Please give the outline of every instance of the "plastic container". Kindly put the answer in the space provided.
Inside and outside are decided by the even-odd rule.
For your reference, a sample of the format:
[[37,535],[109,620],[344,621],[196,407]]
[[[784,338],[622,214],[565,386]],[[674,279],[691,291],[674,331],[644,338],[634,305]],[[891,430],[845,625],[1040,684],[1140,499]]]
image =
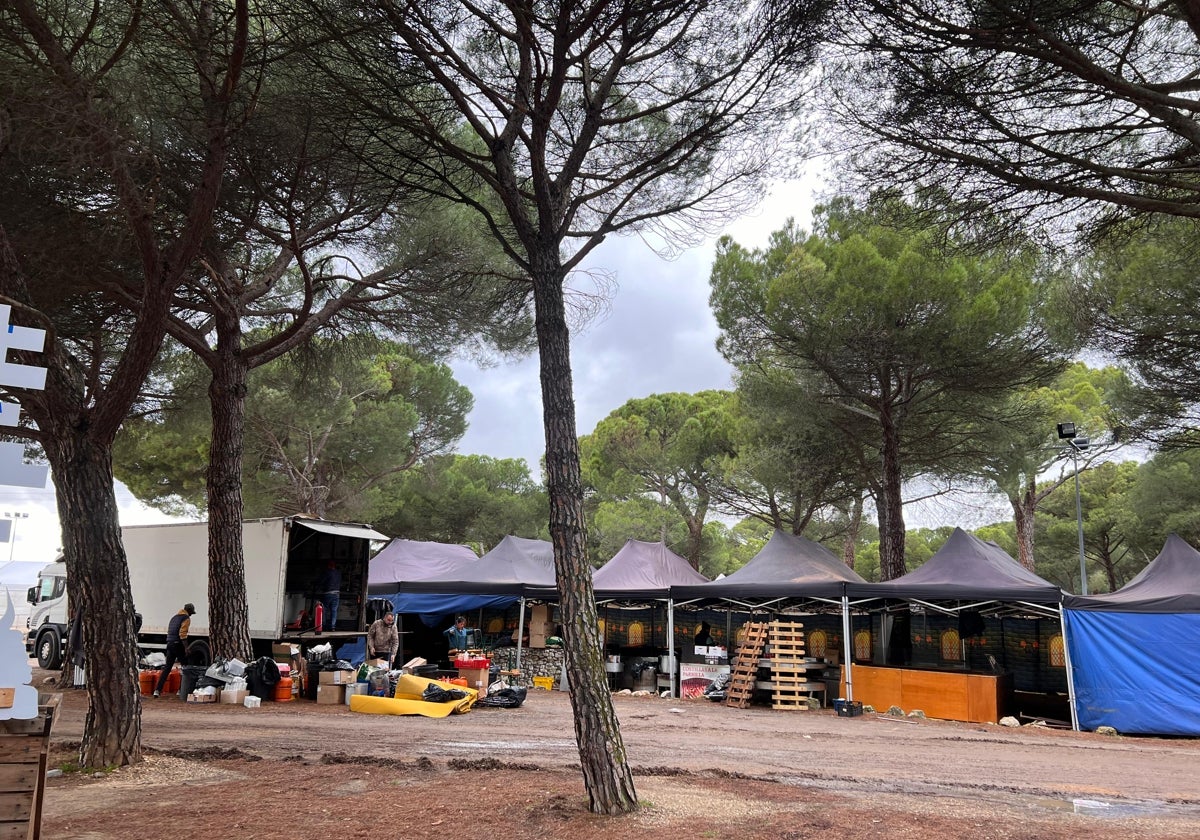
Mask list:
[[863,704],[859,701],[853,701],[840,698],[834,701],[833,705],[836,712],[839,717],[856,717],[863,715]]
[[274,699],[278,702],[284,702],[293,700],[292,687],[292,679],[289,677],[282,677],[276,685],[274,692]]
[[553,690],[554,678],[547,676],[534,676],[532,680],[535,687],[546,690]]
[[165,687],[165,693],[179,693],[181,686],[181,675],[178,665],[170,671]]
[[142,695],[151,695],[155,688],[161,672],[157,670],[141,670],[139,673],[139,690]]

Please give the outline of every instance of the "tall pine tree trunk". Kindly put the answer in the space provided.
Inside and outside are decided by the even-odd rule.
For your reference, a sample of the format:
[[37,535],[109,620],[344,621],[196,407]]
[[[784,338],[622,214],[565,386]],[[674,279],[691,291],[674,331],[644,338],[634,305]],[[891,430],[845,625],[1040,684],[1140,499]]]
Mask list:
[[212,653],[216,657],[249,660],[252,656],[248,619],[242,521],[243,502],[242,480],[247,382],[247,366],[241,354],[240,335],[236,321],[219,324],[217,346],[209,390],[212,431],[209,466],[207,474],[209,580],[208,593]]
[[569,330],[566,321],[562,286],[564,277],[555,247],[542,257],[546,263],[533,272],[535,311],[546,444],[546,466],[550,507],[549,531],[553,545],[565,643],[564,651],[579,753],[591,811],[613,815],[637,810],[638,802],[605,672],[597,612],[586,551],[581,477],[570,359]]
[[854,501],[850,514],[847,533],[843,540],[841,556],[843,561],[850,569],[854,569],[855,565],[857,540],[861,527],[863,511],[863,494],[859,492]]
[[110,446],[98,445],[88,437],[86,424],[60,422],[46,439],[45,450],[54,476],[70,476],[70,480],[55,481],[57,510],[62,527],[63,553],[67,569],[68,597],[75,616],[84,622],[85,672],[89,700],[80,752],[81,766],[97,768],[126,765],[141,761],[141,713],[133,616],[135,609],[164,621],[181,605],[156,603],[133,604],[125,552],[121,541]]
[[1019,562],[1025,568],[1031,571],[1036,571],[1033,552],[1034,544],[1034,526],[1037,501],[1035,478],[1029,478],[1019,497],[1010,497],[1010,503],[1013,509]]
[[892,580],[905,574],[904,554],[905,550],[905,527],[903,515],[902,481],[899,432],[891,406],[885,403],[880,413],[882,437],[882,461],[881,492],[878,497],[880,533],[880,566],[881,580]]

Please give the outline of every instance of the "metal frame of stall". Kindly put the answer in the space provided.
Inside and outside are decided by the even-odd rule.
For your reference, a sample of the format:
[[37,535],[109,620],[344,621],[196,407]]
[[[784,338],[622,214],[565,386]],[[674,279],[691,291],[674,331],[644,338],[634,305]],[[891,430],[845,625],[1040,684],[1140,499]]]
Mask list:
[[1022,601],[1007,601],[996,599],[989,599],[967,602],[957,602],[952,606],[940,601],[929,599],[896,597],[891,599],[874,597],[853,601],[843,596],[843,623],[847,645],[846,670],[847,699],[853,700],[852,681],[853,659],[850,655],[850,622],[851,610],[855,608],[869,614],[880,610],[873,610],[864,605],[891,600],[903,602],[910,606],[914,604],[944,615],[957,615],[962,612],[975,611],[995,616],[1002,619],[1006,616],[1029,615],[1058,619],[1063,638],[1068,699],[1072,730],[1078,731],[1078,718],[1072,669],[1067,636],[1067,624],[1063,619],[1063,607],[1061,601],[1054,605]]

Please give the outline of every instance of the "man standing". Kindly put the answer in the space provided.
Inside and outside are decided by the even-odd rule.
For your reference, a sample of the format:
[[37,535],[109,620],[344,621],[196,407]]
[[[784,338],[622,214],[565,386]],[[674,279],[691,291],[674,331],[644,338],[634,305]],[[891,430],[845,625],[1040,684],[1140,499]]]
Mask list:
[[399,635],[395,625],[395,617],[393,612],[389,611],[371,625],[368,631],[366,648],[368,659],[386,659],[390,669],[399,649]]
[[177,661],[182,662],[186,661],[187,646],[186,641],[189,632],[191,616],[195,614],[195,606],[191,603],[186,603],[181,610],[174,615],[169,621],[166,637],[166,659],[153,695],[158,698],[168,679],[171,669]]
[[341,574],[333,560],[329,560],[325,570],[317,579],[314,588],[318,599],[321,603],[323,608],[323,615],[322,626],[315,628],[318,631],[335,629],[337,612],[340,600]]

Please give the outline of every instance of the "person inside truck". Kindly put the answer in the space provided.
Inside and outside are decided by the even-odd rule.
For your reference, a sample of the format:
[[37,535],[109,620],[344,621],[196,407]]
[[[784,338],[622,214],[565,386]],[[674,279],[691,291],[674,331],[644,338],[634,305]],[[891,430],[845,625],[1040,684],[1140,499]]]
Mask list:
[[341,573],[334,560],[329,560],[325,569],[317,579],[314,588],[317,598],[321,602],[323,614],[321,627],[315,628],[319,631],[335,629],[337,611],[339,606],[342,578]]
[[168,679],[171,669],[176,662],[186,662],[187,638],[190,626],[191,616],[195,614],[195,606],[191,603],[186,603],[181,610],[172,617],[168,625],[166,637],[166,659],[157,684],[153,693],[153,697],[159,697]]

